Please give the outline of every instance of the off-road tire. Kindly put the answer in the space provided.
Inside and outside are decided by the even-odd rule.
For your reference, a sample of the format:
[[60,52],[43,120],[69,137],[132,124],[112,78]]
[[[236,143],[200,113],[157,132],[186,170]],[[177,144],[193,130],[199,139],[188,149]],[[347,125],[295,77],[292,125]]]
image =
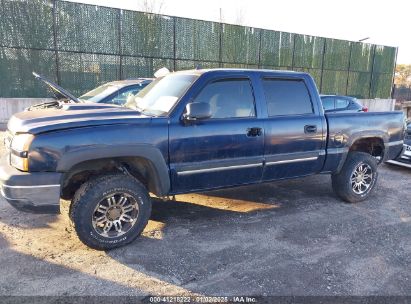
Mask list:
[[[131,176],[123,174],[107,175],[94,178],[84,183],[76,192],[73,198],[70,210],[70,216],[79,239],[86,245],[94,249],[101,250],[109,250],[123,246],[135,240],[141,234],[148,222],[151,212],[151,201],[147,190],[138,180]],[[134,198],[138,205],[138,214],[134,226],[124,234],[118,237],[105,237],[99,234],[93,226],[92,217],[96,207],[105,197],[115,194],[113,193],[125,193],[130,197]]]
[[[378,177],[377,166],[377,161],[374,157],[367,153],[359,152],[350,152],[340,172],[332,175],[332,186],[335,193],[337,195],[345,201],[349,203],[355,203],[360,202],[366,200],[372,191],[376,184]],[[369,187],[364,192],[360,194],[355,192],[352,185],[351,181],[354,171],[361,164],[365,164],[372,169],[372,179]]]

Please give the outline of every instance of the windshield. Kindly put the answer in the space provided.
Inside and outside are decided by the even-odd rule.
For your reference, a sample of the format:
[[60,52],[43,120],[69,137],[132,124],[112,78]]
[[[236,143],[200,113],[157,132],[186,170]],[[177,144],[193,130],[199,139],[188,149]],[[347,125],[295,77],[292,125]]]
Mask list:
[[79,97],[79,99],[85,102],[98,102],[100,101],[109,95],[113,93],[119,89],[119,87],[111,84],[105,84],[103,85],[98,87],[90,91]]
[[194,82],[198,76],[193,75],[171,74],[156,79],[145,88],[138,93],[133,101],[126,104],[126,106],[132,108],[149,115],[158,116],[166,115]]

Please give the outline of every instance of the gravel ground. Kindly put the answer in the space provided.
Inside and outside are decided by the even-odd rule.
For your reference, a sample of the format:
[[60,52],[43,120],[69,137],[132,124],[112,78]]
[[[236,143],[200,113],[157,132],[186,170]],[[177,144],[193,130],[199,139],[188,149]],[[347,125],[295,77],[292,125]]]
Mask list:
[[353,205],[343,203],[333,195],[329,176],[317,176],[268,184],[216,191],[200,195],[181,195],[174,201],[165,202],[154,200],[152,218],[142,237],[126,247],[107,252],[94,251],[84,246],[77,238],[67,218],[67,202],[63,202],[62,215],[37,215],[18,212],[0,198],[0,295],[188,295],[192,294],[211,295],[411,295],[411,211],[409,183],[411,170],[382,164],[380,168],[380,178],[375,192],[368,201]]

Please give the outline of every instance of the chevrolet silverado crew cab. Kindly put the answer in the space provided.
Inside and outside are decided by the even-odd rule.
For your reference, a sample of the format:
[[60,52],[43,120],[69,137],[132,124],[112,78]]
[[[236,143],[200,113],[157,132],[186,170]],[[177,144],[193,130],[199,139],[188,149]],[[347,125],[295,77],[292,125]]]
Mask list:
[[403,151],[404,119],[402,112],[368,113],[339,113],[325,114],[314,82],[309,74],[296,72],[261,70],[213,69],[176,72],[157,78],[140,92],[133,102],[124,107],[113,105],[101,108],[86,104],[78,104],[75,110],[64,104],[57,108],[21,112],[10,118],[5,142],[7,153],[0,166],[1,193],[7,201],[18,209],[41,212],[59,212],[60,199],[72,200],[69,215],[81,241],[94,249],[109,249],[125,245],[139,236],[149,220],[151,211],[150,193],[158,197],[300,177],[321,173],[331,174],[333,190],[342,200],[353,203],[366,199],[376,185],[378,163],[398,157]]

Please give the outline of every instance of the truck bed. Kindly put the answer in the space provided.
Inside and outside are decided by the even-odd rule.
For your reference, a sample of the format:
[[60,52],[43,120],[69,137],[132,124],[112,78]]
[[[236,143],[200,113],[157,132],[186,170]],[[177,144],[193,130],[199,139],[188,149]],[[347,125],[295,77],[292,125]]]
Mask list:
[[357,140],[367,138],[377,138],[382,139],[384,147],[386,152],[380,162],[396,158],[401,153],[403,146],[403,133],[404,129],[403,114],[401,111],[393,111],[391,112],[375,112],[343,113],[333,113],[325,114],[328,129],[327,142],[327,155],[323,171],[332,173],[341,169],[350,148],[355,144]]

